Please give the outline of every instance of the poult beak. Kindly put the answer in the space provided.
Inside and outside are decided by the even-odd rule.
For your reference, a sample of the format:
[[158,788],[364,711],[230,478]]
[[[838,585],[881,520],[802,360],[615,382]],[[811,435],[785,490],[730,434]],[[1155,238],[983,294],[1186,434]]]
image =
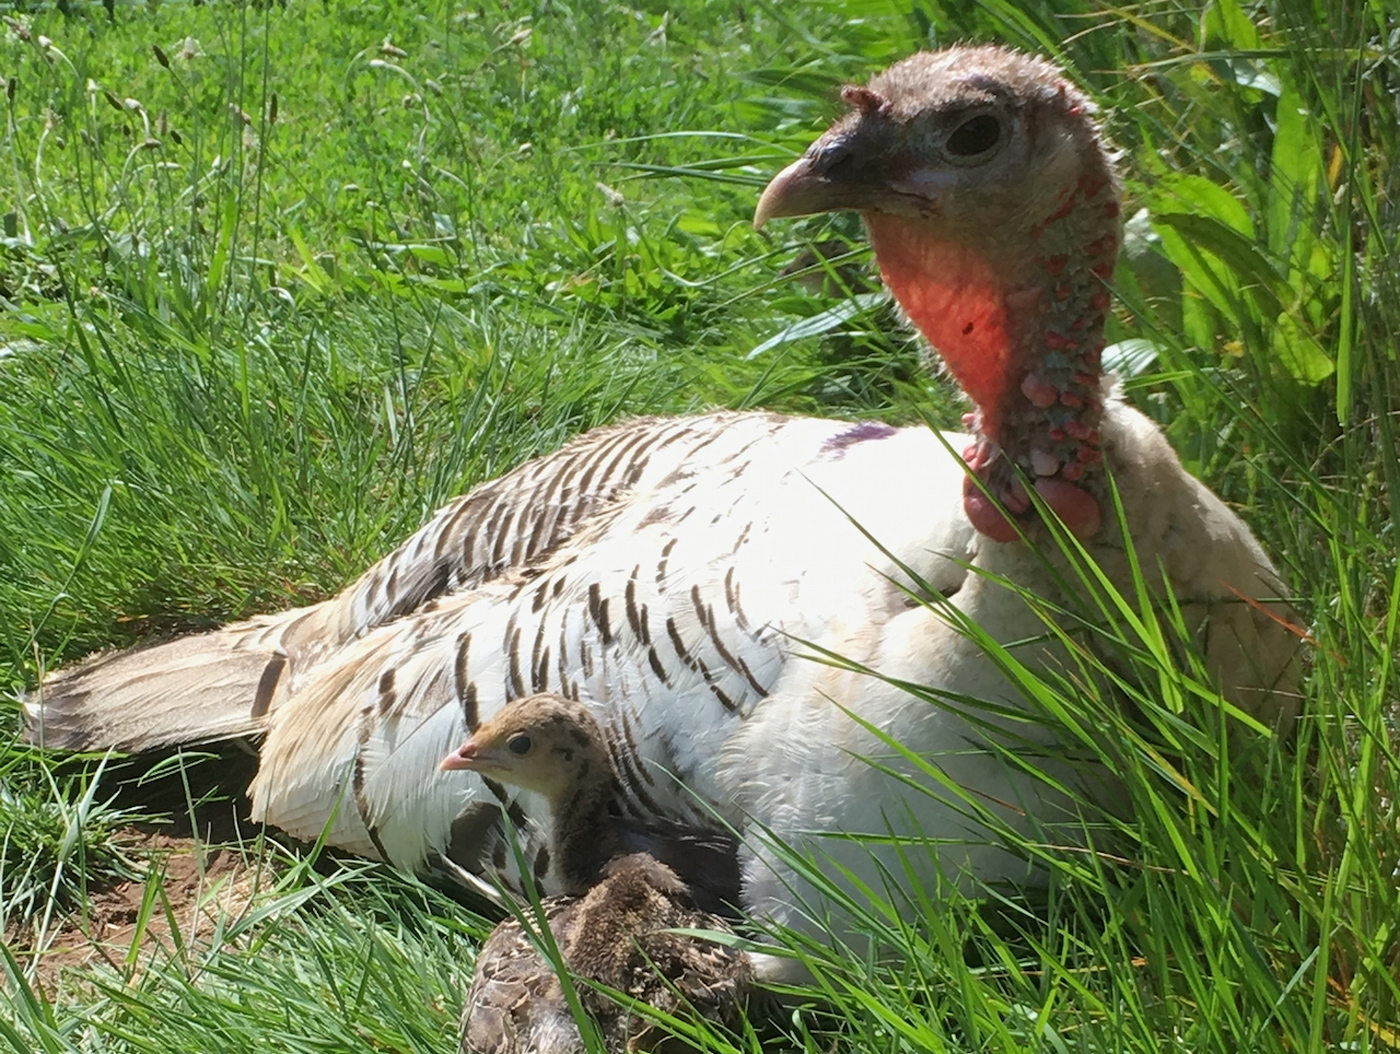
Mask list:
[[473,770],[477,768],[479,759],[477,746],[473,740],[468,740],[456,750],[448,754],[439,765],[441,771],[464,770]]

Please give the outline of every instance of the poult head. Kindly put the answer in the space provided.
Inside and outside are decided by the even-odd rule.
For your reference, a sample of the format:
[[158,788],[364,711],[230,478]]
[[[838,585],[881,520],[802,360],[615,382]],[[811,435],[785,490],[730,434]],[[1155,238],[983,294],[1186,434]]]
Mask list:
[[442,770],[467,770],[540,794],[553,804],[575,797],[584,787],[611,780],[612,770],[600,727],[586,705],[552,693],[541,693],[509,703],[475,730],[471,738],[441,762]]
[[[975,403],[981,440],[964,456],[1002,506],[1017,517],[1031,507],[1026,488],[1007,459],[1076,533],[1086,537],[1097,531],[1102,487],[1098,424],[1102,411],[1099,370],[1110,278],[1119,244],[1120,192],[1092,116],[1093,105],[1057,68],[1040,59],[993,47],[965,47],[911,56],[842,95],[851,108],[799,160],[774,178],[760,199],[754,221],[760,226],[772,218],[848,209],[863,213],[884,282]],[[1017,532],[973,485],[964,500],[975,527],[997,540],[1013,540]]]

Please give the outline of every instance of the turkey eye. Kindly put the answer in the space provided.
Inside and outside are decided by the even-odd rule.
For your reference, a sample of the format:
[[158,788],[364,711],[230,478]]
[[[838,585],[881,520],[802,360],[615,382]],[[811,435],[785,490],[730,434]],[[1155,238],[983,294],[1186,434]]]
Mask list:
[[947,149],[954,155],[965,157],[972,157],[985,152],[997,144],[1001,130],[999,122],[994,116],[984,114],[971,118],[960,126],[947,138]]
[[508,741],[507,747],[510,752],[518,756],[522,756],[526,754],[531,750],[532,744],[530,737],[522,733],[511,737]]

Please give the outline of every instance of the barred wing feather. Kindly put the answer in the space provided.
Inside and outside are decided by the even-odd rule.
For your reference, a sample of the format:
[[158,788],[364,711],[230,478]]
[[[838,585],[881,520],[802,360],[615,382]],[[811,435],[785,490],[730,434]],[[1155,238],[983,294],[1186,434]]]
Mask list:
[[585,434],[555,453],[533,461],[456,499],[336,598],[303,608],[256,618],[162,644],[100,655],[49,677],[25,703],[30,739],[55,748],[140,751],[263,733],[274,723],[270,715],[344,658],[341,650],[376,628],[421,611],[439,597],[474,588],[510,572],[548,559],[581,529],[625,506],[632,489],[649,490],[713,458],[712,468],[724,472],[729,453],[783,432],[788,419],[775,415],[720,413],[692,418],[645,418]]
[[[908,604],[906,589],[958,587],[972,534],[954,501],[959,468],[936,433],[791,419],[760,441],[735,444],[722,471],[709,463],[674,470],[590,523],[545,562],[436,601],[361,638],[298,690],[270,729],[253,793],[256,816],[305,837],[315,837],[335,812],[334,835],[361,851],[414,868],[434,851],[458,859],[500,860],[498,826],[474,832],[490,844],[452,845],[453,820],[475,805],[516,806],[521,816],[539,816],[540,803],[524,795],[509,800],[469,772],[435,776],[436,761],[508,700],[539,691],[559,691],[594,705],[633,813],[707,823],[714,808],[738,826],[743,820],[716,779],[716,760],[735,728],[770,696],[801,676],[794,655],[853,626],[872,626]],[[921,581],[908,578],[900,565],[911,565]]]

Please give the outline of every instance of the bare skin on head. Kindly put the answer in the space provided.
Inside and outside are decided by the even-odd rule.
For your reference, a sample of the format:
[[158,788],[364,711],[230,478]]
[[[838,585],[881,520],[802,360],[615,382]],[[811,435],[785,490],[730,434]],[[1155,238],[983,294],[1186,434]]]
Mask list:
[[1099,425],[1102,415],[1100,365],[1110,280],[1119,246],[1120,188],[1093,121],[1090,100],[1044,60],[995,48],[977,47],[914,55],[842,94],[852,109],[767,186],[755,213],[757,227],[774,218],[840,210],[859,210],[867,223],[883,279],[978,408],[966,421],[978,436],[963,454],[975,477],[964,484],[964,507],[977,530],[998,541],[1014,541],[1032,523],[1027,483],[1077,536],[1089,538],[1099,530],[1105,493]]

